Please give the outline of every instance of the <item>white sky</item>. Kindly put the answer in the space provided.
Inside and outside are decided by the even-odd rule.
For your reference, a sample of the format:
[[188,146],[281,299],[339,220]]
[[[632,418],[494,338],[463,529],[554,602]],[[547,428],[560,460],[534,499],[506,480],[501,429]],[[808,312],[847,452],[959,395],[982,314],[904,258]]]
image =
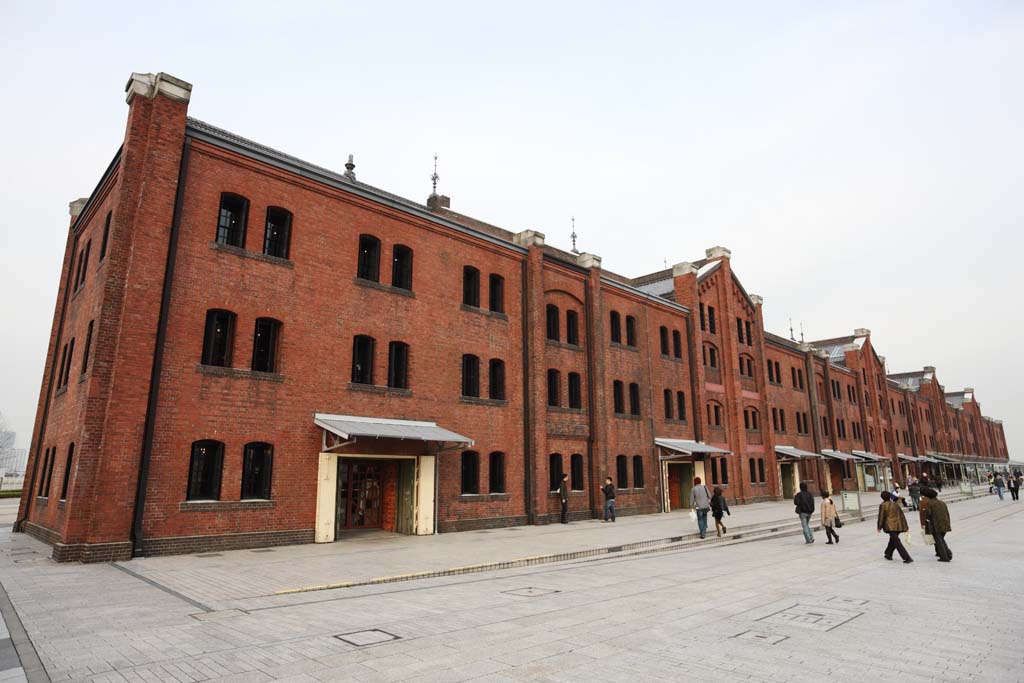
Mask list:
[[606,268],[634,276],[702,255],[709,245],[727,245],[747,290],[764,296],[768,330],[787,335],[790,316],[812,340],[867,327],[893,373],[933,365],[949,391],[973,385],[985,413],[1003,420],[1015,458],[1024,396],[1016,343],[1024,330],[1015,298],[1024,288],[1019,266],[1024,189],[1024,5],[1018,2],[692,3],[384,3],[159,3],[61,3],[0,1],[0,123],[6,131],[0,176],[0,411],[29,445],[72,198],[89,195],[124,136],[124,85],[131,71],[164,71],[194,83],[190,115],[339,171],[348,153],[355,154],[359,179],[413,199],[426,200],[434,151],[440,155],[440,191],[452,197],[452,208],[513,230],[538,229],[556,246],[569,246],[570,216],[575,215],[580,249],[603,256]]

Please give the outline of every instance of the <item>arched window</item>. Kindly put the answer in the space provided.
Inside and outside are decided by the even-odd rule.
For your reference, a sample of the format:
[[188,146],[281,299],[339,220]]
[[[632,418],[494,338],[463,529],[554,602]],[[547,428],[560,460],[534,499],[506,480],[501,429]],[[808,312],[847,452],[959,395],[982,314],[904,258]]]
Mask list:
[[610,311],[610,337],[612,343],[621,343],[621,321],[620,314],[616,311]]
[[72,338],[67,346],[67,362],[63,369],[63,376],[61,385],[66,387],[68,385],[71,368],[73,364],[73,359],[75,343],[75,338]]
[[271,499],[271,490],[273,455],[273,447],[270,443],[254,442],[245,445],[243,455],[243,465],[241,491],[240,499]]
[[578,317],[578,313],[573,310],[566,310],[566,342],[571,345],[578,346],[579,342]]
[[546,307],[546,337],[548,340],[559,341],[560,337],[560,332],[559,328],[560,322],[560,313],[558,307],[549,303]]
[[624,385],[621,380],[615,380],[613,383],[613,398],[614,412],[617,414],[625,414]]
[[504,277],[492,273],[489,277],[489,309],[493,312],[504,312]]
[[578,409],[582,408],[581,377],[579,373],[573,372],[568,373],[568,407],[572,409]]
[[752,378],[754,373],[753,368],[753,358],[746,354],[740,354],[739,359],[739,372],[741,376]]
[[550,491],[555,492],[559,490],[561,483],[563,474],[562,455],[559,453],[551,453],[549,456],[549,481]]
[[212,309],[207,311],[201,363],[205,365],[225,367],[230,367],[232,362],[233,336],[236,316],[232,311]]
[[[55,446],[52,450],[50,458],[46,468],[45,477],[45,487],[44,496],[49,497],[51,492],[52,477],[57,456],[57,449]],[[73,444],[69,446],[69,450],[73,451]]]
[[357,270],[357,277],[368,281],[379,282],[379,272],[381,244],[379,239],[372,235],[368,234],[361,234],[359,240],[359,248]]
[[560,406],[560,372],[554,368],[547,371],[547,405],[554,407]]
[[577,453],[570,455],[570,480],[571,490],[578,491],[584,490],[584,475],[583,458],[582,454]]
[[667,327],[661,326],[659,330],[661,353],[664,357],[669,355],[669,332]]
[[673,419],[673,400],[672,391],[669,389],[665,389],[663,393],[664,399],[664,405],[665,419],[669,420]]
[[408,372],[409,366],[409,345],[400,341],[391,341],[389,347],[388,387],[402,389],[409,389],[409,384]]
[[718,351],[716,347],[708,342],[703,345],[703,360],[705,367],[716,369],[719,367],[718,356]]
[[98,262],[102,263],[105,258],[108,246],[110,229],[112,216],[112,212],[108,212],[105,222],[101,243],[101,248]]
[[615,486],[619,489],[625,489],[629,488],[628,481],[628,459],[626,455],[618,455],[616,458],[616,475],[617,481]]
[[267,211],[263,250],[264,254],[284,259],[289,259],[292,213],[280,207],[268,207]]
[[642,456],[638,455],[633,455],[633,489],[640,489],[644,488],[644,465]]
[[465,354],[462,358],[462,396],[469,397],[480,397],[479,369],[479,358],[471,354]]
[[749,479],[750,483],[754,484],[758,483],[757,472],[756,460],[752,458],[748,460],[749,470]]
[[42,467],[39,471],[40,473],[36,495],[42,497],[45,491],[46,477],[46,473],[51,457],[51,449],[47,448],[45,451]]
[[352,383],[373,385],[373,374],[375,339],[366,335],[358,335],[354,337],[352,364]]
[[220,500],[221,479],[224,443],[213,440],[201,440],[192,443],[186,500]]
[[90,320],[87,329],[87,335],[85,345],[83,352],[83,358],[81,370],[81,374],[83,375],[87,372],[90,355],[94,326],[94,320]]
[[678,359],[682,359],[682,348],[681,335],[679,330],[672,330],[673,350],[673,356]]
[[250,202],[244,197],[230,193],[222,193],[221,195],[216,238],[216,242],[223,245],[244,248],[248,207]]
[[636,318],[632,316],[626,316],[626,345],[632,347],[637,347],[637,333]]
[[707,424],[711,427],[724,427],[724,412],[721,405],[714,401],[712,401],[707,404]]
[[756,409],[748,407],[744,409],[744,426],[746,430],[753,431],[757,430],[759,427],[759,415]]
[[505,400],[506,395],[505,390],[505,364],[503,360],[497,359],[491,359],[489,362],[489,389],[488,398],[496,400]]
[[629,392],[630,414],[637,416],[641,414],[639,385],[636,383],[630,383],[629,388]]
[[489,481],[489,493],[506,493],[505,472],[505,454],[501,452],[493,452],[489,454],[489,467],[488,471]]
[[460,491],[461,495],[475,495],[479,493],[479,454],[474,451],[464,451],[461,455],[461,487]]
[[393,247],[392,270],[392,287],[411,291],[413,279],[413,250],[407,246],[398,244]]
[[463,271],[463,305],[478,308],[480,303],[480,275],[479,270],[471,266],[464,266]]
[[253,352],[251,367],[253,371],[273,373],[278,371],[277,364],[278,350],[282,324],[280,321],[270,318],[258,318],[255,324]]
[[66,500],[69,488],[71,471],[72,467],[75,444],[71,443],[69,446],[62,478],[62,482],[60,500]]

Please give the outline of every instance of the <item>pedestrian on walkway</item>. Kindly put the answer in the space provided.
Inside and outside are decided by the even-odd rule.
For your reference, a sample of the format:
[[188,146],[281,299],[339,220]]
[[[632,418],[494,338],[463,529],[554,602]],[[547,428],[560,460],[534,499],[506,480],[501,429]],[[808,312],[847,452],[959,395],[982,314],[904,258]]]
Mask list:
[[563,473],[561,482],[559,488],[559,494],[561,506],[560,524],[568,524],[568,520],[569,478],[568,474]]
[[898,551],[904,563],[914,562],[900,540],[900,534],[908,531],[908,526],[903,511],[897,503],[893,502],[891,493],[887,491],[881,491],[882,503],[878,508],[877,529],[878,533],[885,531],[889,536],[889,542],[884,553],[885,560],[892,560],[893,551]]
[[690,506],[696,513],[700,538],[705,539],[707,530],[707,517],[710,506],[711,494],[706,485],[702,485],[700,477],[694,477],[693,486],[690,493]]
[[1012,500],[1017,501],[1019,500],[1019,493],[1021,484],[1021,480],[1019,477],[1012,475],[1008,475],[1008,487],[1012,497]]
[[903,496],[903,492],[899,483],[894,481],[894,489],[892,492],[892,500],[902,507],[906,507],[906,502]]
[[821,525],[825,528],[827,536],[827,544],[833,544],[833,537],[835,543],[839,544],[839,538],[834,529],[835,520],[838,516],[837,509],[828,492],[822,492],[821,517]]
[[814,537],[809,522],[815,507],[813,495],[808,492],[808,488],[806,483],[800,483],[800,490],[794,497],[795,510],[800,519],[803,532],[805,539],[805,543],[809,544],[814,542]]
[[602,491],[604,495],[604,515],[603,522],[616,522],[615,509],[615,487],[610,476],[606,478]]
[[911,478],[907,489],[911,499],[911,510],[915,511],[920,507],[921,491],[921,484],[917,478]]
[[715,485],[710,503],[711,510],[716,526],[717,536],[721,537],[723,533],[727,533],[727,529],[722,520],[724,514],[731,515],[727,502],[723,494],[721,487]]
[[989,474],[988,480],[989,484],[989,488],[988,492],[991,496],[994,490],[994,480],[995,476],[993,472]]
[[996,473],[993,481],[993,485],[998,496],[1000,500],[1004,500],[1003,489],[1005,485],[1004,479],[1000,473]]
[[945,541],[945,534],[951,531],[950,518],[948,508],[945,502],[937,498],[937,492],[931,488],[926,488],[921,492],[928,500],[927,510],[925,516],[925,533],[931,535],[934,540],[936,554],[940,562],[950,562],[952,558],[952,553]]

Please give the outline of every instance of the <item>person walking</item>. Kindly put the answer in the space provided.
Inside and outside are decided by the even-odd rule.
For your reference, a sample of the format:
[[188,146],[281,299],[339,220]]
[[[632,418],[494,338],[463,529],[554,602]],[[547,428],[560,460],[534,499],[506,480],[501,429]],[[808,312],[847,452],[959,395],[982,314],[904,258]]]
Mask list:
[[561,509],[560,524],[568,524],[568,520],[569,478],[569,474],[563,474],[559,489],[559,494],[561,505]]
[[1008,488],[1011,494],[1012,500],[1017,501],[1019,500],[1019,494],[1021,483],[1021,479],[1014,475],[1008,475],[1007,480]]
[[945,535],[951,531],[950,517],[947,504],[937,497],[937,492],[931,488],[926,488],[922,492],[928,501],[925,517],[925,533],[932,535],[934,541],[936,554],[940,562],[950,562],[952,558],[952,553],[945,540]]
[[885,560],[891,560],[894,550],[898,552],[905,563],[911,563],[913,560],[900,540],[900,534],[908,531],[908,526],[903,512],[898,503],[893,502],[891,493],[887,491],[881,491],[882,503],[878,508],[877,531],[879,534],[884,530],[889,536],[889,542],[884,553]]
[[616,522],[615,509],[615,487],[610,476],[606,478],[605,483],[601,490],[604,495],[604,513],[603,522]]
[[988,480],[989,484],[989,488],[988,493],[991,495],[994,491],[994,472],[989,474]]
[[1004,500],[1003,489],[1005,485],[1004,479],[1000,473],[996,473],[993,481],[993,485],[998,496],[1000,500]]
[[920,505],[921,491],[921,485],[918,479],[912,477],[908,485],[908,490],[911,500],[911,510],[917,511]]
[[821,525],[825,528],[827,536],[827,544],[833,544],[833,537],[835,543],[839,544],[839,537],[834,528],[834,524],[838,514],[836,507],[828,492],[822,492],[821,515]]
[[801,483],[799,487],[799,491],[794,497],[795,510],[800,519],[803,532],[805,539],[805,543],[810,544],[814,542],[814,538],[809,521],[814,511],[814,496],[808,492],[808,488],[806,483]]
[[706,485],[703,485],[700,477],[695,477],[690,494],[690,508],[696,511],[698,525],[699,535],[702,540],[706,537],[707,527],[707,517],[710,506],[711,495]]
[[903,492],[899,483],[894,481],[894,488],[892,492],[892,498],[896,503],[902,507],[906,507],[906,502],[903,496]]
[[727,533],[727,529],[722,520],[725,514],[731,515],[727,502],[720,487],[715,485],[710,503],[710,506],[716,526],[717,536],[721,537],[723,533]]

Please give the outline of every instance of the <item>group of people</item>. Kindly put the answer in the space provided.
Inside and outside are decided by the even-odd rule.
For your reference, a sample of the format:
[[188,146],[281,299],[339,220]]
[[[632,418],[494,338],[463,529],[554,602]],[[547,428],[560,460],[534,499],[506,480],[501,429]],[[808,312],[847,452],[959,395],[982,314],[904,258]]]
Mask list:
[[699,535],[701,539],[706,538],[708,513],[710,512],[715,521],[717,536],[720,537],[728,531],[723,521],[725,515],[732,515],[721,488],[716,485],[712,491],[703,483],[700,477],[695,477],[693,483],[693,487],[690,493],[690,507],[695,513],[698,526]]
[[1001,473],[994,472],[989,475],[989,493],[997,493],[1000,500],[1004,500],[1003,489],[1008,487],[1013,501],[1019,501],[1019,494],[1023,478],[1021,470],[1017,469],[1012,474],[1008,474],[1005,479]]

